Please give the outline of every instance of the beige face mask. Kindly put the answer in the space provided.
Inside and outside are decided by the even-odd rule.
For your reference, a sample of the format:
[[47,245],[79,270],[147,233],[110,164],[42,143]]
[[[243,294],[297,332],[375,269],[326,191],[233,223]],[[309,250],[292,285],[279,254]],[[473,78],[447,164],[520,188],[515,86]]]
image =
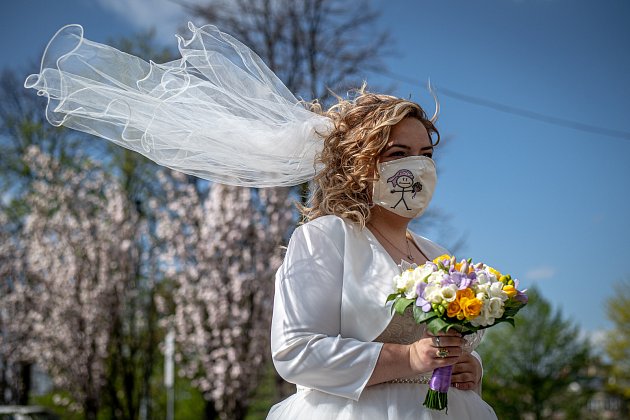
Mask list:
[[436,169],[434,161],[426,156],[412,156],[381,163],[378,166],[380,177],[378,181],[374,183],[372,199],[374,203],[394,213],[407,218],[413,218],[422,214],[427,207],[432,197],[437,180]]

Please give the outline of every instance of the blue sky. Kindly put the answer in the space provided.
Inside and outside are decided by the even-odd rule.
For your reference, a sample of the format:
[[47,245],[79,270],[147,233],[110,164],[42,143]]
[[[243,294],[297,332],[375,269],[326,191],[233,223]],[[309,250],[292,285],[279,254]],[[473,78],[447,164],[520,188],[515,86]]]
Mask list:
[[[531,0],[373,1],[374,8],[382,13],[380,25],[391,32],[393,53],[388,58],[388,67],[396,79],[366,73],[367,82],[376,86],[394,86],[393,94],[405,97],[411,96],[432,110],[431,99],[423,87],[429,78],[437,86],[442,110],[438,128],[448,140],[438,152],[439,181],[432,206],[449,215],[454,232],[467,238],[460,255],[488,262],[520,278],[524,287],[538,286],[544,295],[585,330],[600,333],[611,326],[605,316],[605,300],[613,294],[613,283],[630,276],[630,135],[615,137],[605,135],[604,129],[630,133],[630,3],[624,0]],[[188,20],[178,6],[167,0],[56,0],[4,1],[0,18],[0,66],[22,69],[35,62],[49,38],[65,23],[82,23],[87,38],[100,42],[130,35],[155,25],[159,41],[175,47],[174,32]],[[451,91],[554,117],[603,128],[601,132],[589,132],[541,122],[453,98]]]

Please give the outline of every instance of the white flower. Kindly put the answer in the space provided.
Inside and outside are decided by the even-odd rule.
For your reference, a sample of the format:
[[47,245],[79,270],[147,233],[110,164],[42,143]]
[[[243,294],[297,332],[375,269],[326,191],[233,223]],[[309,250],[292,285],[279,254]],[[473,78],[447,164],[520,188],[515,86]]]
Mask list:
[[490,325],[495,322],[493,318],[491,323],[487,317],[487,313],[482,309],[481,313],[476,317],[470,320],[471,324],[476,327],[481,326],[485,326]]
[[482,304],[486,304],[485,303],[488,298],[487,293],[485,293],[482,291],[476,293],[476,298],[482,302]]
[[492,298],[498,298],[502,301],[507,301],[508,297],[507,293],[503,291],[503,283],[498,281],[491,284],[488,290],[488,295]]
[[444,277],[443,273],[439,271],[435,272],[432,272],[429,276],[427,280],[428,284],[441,284],[442,281]]
[[487,307],[487,311],[489,316],[493,318],[499,318],[503,315],[504,311],[504,307],[502,299],[497,297],[491,297],[486,303],[483,307]]
[[490,281],[488,277],[488,273],[485,271],[481,271],[477,273],[477,279],[479,286],[481,286],[489,283]]
[[497,277],[493,274],[489,272],[488,271],[487,275],[490,282],[493,283],[498,281]]
[[428,302],[433,303],[442,303],[442,295],[441,291],[442,287],[438,284],[434,283],[429,283],[424,291],[424,297]]
[[429,276],[434,272],[432,267],[428,267],[423,265],[417,268],[413,271],[413,274],[417,281],[417,282],[422,281]]
[[449,302],[455,301],[457,289],[458,290],[456,285],[452,284],[451,284],[442,288],[440,292],[441,292],[441,297],[444,301]]
[[488,291],[490,287],[490,283],[486,283],[482,284],[479,284],[475,286],[477,296],[479,299],[479,295],[483,295],[484,298],[488,296]]
[[399,276],[395,276],[396,288],[400,291],[404,291],[405,296],[410,299],[417,297],[416,288],[416,280],[413,274],[414,270],[406,270]]
[[471,320],[471,324],[475,326],[483,326],[494,325],[496,318],[500,318],[504,312],[504,307],[503,302],[500,298],[496,297],[492,297],[484,302],[481,312],[477,317]]

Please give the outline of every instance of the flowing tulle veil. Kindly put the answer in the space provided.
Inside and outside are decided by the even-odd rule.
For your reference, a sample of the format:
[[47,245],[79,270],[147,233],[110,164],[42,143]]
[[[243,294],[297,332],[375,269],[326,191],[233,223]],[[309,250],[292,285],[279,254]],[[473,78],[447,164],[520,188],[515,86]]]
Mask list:
[[315,156],[323,148],[322,137],[331,127],[331,119],[310,111],[286,87],[258,56],[245,45],[211,25],[196,27],[189,22],[190,39],[177,36],[181,59],[162,64],[148,62],[109,46],[84,39],[81,25],[69,25],[60,29],[48,43],[42,59],[40,73],[31,75],[26,79],[25,87],[37,89],[38,94],[48,97],[46,114],[48,122],[93,134],[140,153],[159,164],[198,177],[230,185],[262,187],[295,185],[312,179],[316,171]]

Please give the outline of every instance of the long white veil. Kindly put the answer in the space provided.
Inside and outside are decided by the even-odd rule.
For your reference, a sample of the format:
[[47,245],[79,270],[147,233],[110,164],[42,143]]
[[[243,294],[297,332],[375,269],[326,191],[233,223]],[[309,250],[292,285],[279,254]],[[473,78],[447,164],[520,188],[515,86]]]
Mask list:
[[307,110],[254,52],[240,42],[211,25],[196,27],[190,22],[191,39],[177,38],[182,59],[162,64],[148,62],[105,45],[84,39],[81,25],[69,25],[62,28],[53,36],[44,53],[40,73],[31,75],[26,80],[24,87],[38,89],[38,94],[48,96],[46,115],[51,124],[64,126],[99,136],[142,154],[161,165],[202,178],[231,185],[262,187],[295,185],[311,179],[315,175],[314,157],[323,147],[321,136],[331,128],[330,119]]

